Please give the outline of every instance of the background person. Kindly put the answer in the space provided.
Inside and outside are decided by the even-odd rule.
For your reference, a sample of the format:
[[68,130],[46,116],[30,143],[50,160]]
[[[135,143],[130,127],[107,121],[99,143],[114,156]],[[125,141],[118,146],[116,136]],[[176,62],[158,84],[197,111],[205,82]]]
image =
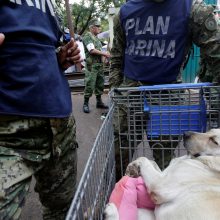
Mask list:
[[[76,65],[71,66],[67,69],[65,70],[65,74],[68,74],[80,71],[81,72],[85,65],[85,53],[84,46],[82,41],[82,37],[80,35],[76,34],[74,34],[74,39],[77,44],[79,49],[80,49],[80,54],[82,61],[80,66],[76,66]],[[66,43],[70,41],[71,39],[70,32],[69,34],[69,29],[66,28],[64,31],[64,42]]]
[[[203,1],[199,0],[138,0],[136,1],[129,1],[121,7],[119,13],[114,20],[114,35],[113,46],[111,51],[109,84],[111,88],[124,87],[134,87],[142,85],[150,85],[175,83],[180,82],[182,67],[193,42],[200,47],[202,52],[206,58],[206,62],[213,80],[211,81],[220,82],[220,49],[219,38],[220,34],[219,23],[214,12],[215,8],[211,5],[206,5]],[[127,128],[127,112],[121,108],[119,115],[121,120],[114,122],[115,130],[115,141],[117,169],[116,174],[118,180],[120,176],[119,143],[120,137],[123,146],[128,147],[128,140],[118,135],[119,124],[121,131],[126,134]],[[153,150],[153,155],[160,168],[162,164],[162,159],[158,151]],[[172,152],[164,150],[164,156],[167,166],[172,156]]]
[[89,32],[86,33],[83,38],[83,42],[85,46],[86,61],[85,72],[85,81],[84,100],[83,109],[84,113],[88,113],[90,112],[89,105],[89,100],[93,93],[94,92],[95,93],[97,102],[96,105],[97,108],[107,109],[108,107],[103,102],[101,98],[102,93],[103,95],[104,85],[104,73],[103,69],[102,56],[109,58],[110,54],[102,51],[102,46],[101,42],[98,38],[97,36],[100,32],[101,24],[97,19],[94,19],[89,22]]
[[[71,97],[69,85],[62,71],[70,66],[81,61],[78,49],[76,43],[72,40],[64,46],[60,47],[58,43],[61,34],[53,7],[48,1],[43,2],[45,5],[32,4],[32,1],[1,1],[0,6],[1,10],[0,17],[0,33],[4,33],[5,39],[0,48],[0,153],[0,219],[19,219],[21,212],[31,181],[32,175],[34,175],[36,179],[35,191],[39,193],[40,200],[43,206],[43,219],[64,219],[68,210],[74,194],[76,184],[77,164],[77,149],[78,145],[76,141],[75,120],[71,113],[72,109]],[[2,42],[4,36],[0,34],[0,41]]]

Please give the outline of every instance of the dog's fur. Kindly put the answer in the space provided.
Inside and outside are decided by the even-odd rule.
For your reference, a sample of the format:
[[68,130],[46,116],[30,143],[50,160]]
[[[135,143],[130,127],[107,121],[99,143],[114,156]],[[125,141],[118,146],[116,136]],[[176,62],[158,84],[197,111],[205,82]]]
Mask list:
[[[184,136],[184,145],[190,155],[188,155],[174,159],[171,161],[169,166],[163,171],[158,171],[152,163],[151,161],[144,157],[141,157],[129,164],[127,170],[127,174],[131,173],[137,175],[141,174],[149,190],[151,197],[156,204],[156,208],[154,212],[156,220],[220,220],[220,129],[213,129],[206,133],[186,132]],[[109,216],[108,208],[106,215]],[[118,218],[111,218],[115,220]]]
[[[104,219],[107,220],[120,220],[118,212],[116,206],[112,203],[108,203],[106,206],[104,213]],[[155,216],[153,211],[149,209],[138,209],[138,213],[136,214],[138,214],[137,219],[140,220],[155,220]],[[128,220],[134,220],[132,219],[125,219]]]

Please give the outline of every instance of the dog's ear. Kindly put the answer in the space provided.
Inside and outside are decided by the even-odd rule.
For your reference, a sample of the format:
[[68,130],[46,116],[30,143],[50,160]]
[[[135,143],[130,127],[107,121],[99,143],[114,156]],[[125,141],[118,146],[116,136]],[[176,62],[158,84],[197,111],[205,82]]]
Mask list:
[[220,172],[220,157],[218,156],[200,156],[198,159],[204,164],[208,166],[211,170],[218,172]]

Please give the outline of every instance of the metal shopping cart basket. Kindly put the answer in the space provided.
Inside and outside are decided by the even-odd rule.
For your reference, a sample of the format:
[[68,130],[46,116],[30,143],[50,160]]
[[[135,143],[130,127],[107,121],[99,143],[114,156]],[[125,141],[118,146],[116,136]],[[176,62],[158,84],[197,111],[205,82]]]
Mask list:
[[103,213],[109,197],[115,183],[115,153],[114,144],[119,144],[121,171],[122,176],[128,163],[140,156],[145,156],[154,160],[154,151],[161,158],[162,166],[165,166],[165,157],[167,152],[172,156],[179,156],[186,153],[182,143],[182,136],[185,131],[193,131],[204,132],[212,128],[216,128],[220,127],[220,86],[215,86],[209,83],[187,84],[177,84],[123,88],[116,89],[110,92],[111,105],[107,115],[98,134],[84,172],[66,218],[67,220],[74,219],[82,220],[86,219],[97,220],[104,218]]

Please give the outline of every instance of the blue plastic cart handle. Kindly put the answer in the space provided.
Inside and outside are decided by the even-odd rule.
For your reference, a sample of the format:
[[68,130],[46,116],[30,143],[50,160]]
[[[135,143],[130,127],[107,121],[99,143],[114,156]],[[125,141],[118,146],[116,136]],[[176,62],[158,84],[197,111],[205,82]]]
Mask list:
[[210,86],[214,84],[207,82],[203,83],[187,83],[171,84],[165,84],[149,86],[141,86],[137,88],[141,91],[150,90],[155,90],[162,89],[160,90],[173,89],[182,89],[197,88],[205,86]]

